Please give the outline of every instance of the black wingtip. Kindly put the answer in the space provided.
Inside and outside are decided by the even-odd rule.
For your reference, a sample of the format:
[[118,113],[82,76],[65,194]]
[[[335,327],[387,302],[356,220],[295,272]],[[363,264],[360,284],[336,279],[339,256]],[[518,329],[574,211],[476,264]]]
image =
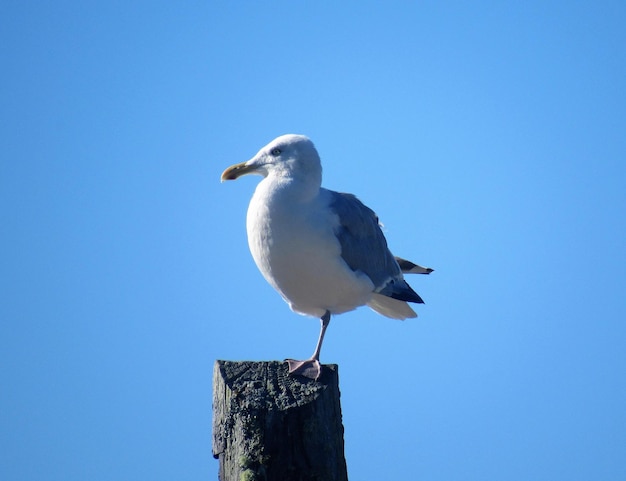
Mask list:
[[398,265],[403,273],[419,274],[423,274],[427,275],[434,271],[434,269],[420,266],[412,262],[402,258],[396,256],[395,259]]
[[395,284],[393,290],[387,295],[392,298],[403,301],[415,303],[424,304],[423,300],[411,287],[408,283],[404,282],[402,286]]

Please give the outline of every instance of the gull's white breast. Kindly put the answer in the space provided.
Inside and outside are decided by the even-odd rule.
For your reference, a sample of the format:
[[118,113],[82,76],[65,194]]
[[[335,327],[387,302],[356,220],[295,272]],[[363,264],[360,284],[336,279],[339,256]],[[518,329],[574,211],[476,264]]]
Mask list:
[[314,195],[303,198],[301,186],[293,180],[268,177],[260,182],[250,203],[247,216],[247,228],[249,247],[259,269],[268,282],[277,290],[295,312],[320,317],[328,310],[333,314],[346,312],[368,303],[375,286],[365,274],[352,271],[341,257],[341,246],[335,235],[338,218],[329,207],[329,197],[323,188]]

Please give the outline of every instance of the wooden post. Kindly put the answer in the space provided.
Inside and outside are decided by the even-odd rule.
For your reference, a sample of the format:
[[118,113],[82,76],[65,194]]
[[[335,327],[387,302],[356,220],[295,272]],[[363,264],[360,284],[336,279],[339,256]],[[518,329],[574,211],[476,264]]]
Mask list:
[[325,365],[320,379],[316,381],[296,376],[289,377],[285,362],[252,362],[216,361],[214,368],[213,389],[213,456],[219,459],[219,481],[347,481],[347,470],[344,455],[343,429],[339,396],[337,365]]

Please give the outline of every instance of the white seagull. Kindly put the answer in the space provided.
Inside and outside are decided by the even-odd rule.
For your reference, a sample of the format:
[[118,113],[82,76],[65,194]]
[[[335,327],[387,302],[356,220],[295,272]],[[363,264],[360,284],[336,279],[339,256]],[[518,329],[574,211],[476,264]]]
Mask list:
[[230,166],[222,173],[221,180],[234,180],[246,174],[256,174],[264,177],[257,187],[249,205],[247,216],[247,232],[249,247],[256,264],[267,281],[283,298],[294,312],[321,318],[321,330],[315,350],[310,359],[303,361],[287,360],[291,374],[317,379],[321,373],[319,358],[325,332],[332,315],[347,312],[364,305],[389,318],[402,319],[418,317],[407,302],[423,303],[422,299],[405,281],[403,273],[429,274],[433,270],[393,256],[389,250],[375,213],[351,194],[335,192],[321,187],[322,169],[319,155],[311,140],[303,135],[288,134],[277,138],[264,147],[251,160]]

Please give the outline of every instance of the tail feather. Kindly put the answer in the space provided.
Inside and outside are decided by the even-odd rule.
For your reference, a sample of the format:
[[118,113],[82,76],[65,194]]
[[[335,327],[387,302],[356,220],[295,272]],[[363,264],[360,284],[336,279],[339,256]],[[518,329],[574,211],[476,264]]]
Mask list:
[[406,302],[388,297],[381,294],[373,293],[371,298],[367,305],[372,309],[380,314],[390,318],[402,320],[409,318],[416,318],[417,314],[413,310]]

